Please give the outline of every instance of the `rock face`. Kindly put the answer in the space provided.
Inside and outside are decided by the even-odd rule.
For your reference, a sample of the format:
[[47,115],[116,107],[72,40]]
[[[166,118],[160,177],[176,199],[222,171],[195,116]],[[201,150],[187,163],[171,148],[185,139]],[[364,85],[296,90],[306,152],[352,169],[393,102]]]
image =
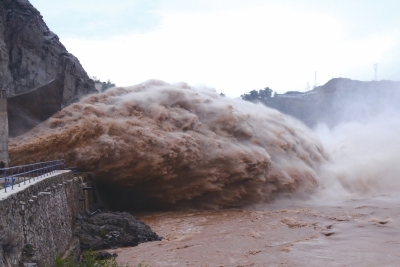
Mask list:
[[55,79],[59,81],[59,93],[62,97],[62,108],[76,101],[83,95],[98,92],[95,88],[93,80],[89,79],[87,74],[76,57],[69,53],[60,41],[57,35],[49,30],[38,10],[31,5],[28,0],[0,0],[0,87],[7,90],[8,97],[10,97],[28,92]]
[[104,213],[99,213],[87,218],[82,218],[81,224],[77,223],[75,230],[76,234],[79,238],[82,250],[86,250],[91,249],[96,250],[116,247],[137,246],[138,244],[150,241],[158,241],[162,239],[150,229],[151,228],[128,213],[124,212],[106,212]]

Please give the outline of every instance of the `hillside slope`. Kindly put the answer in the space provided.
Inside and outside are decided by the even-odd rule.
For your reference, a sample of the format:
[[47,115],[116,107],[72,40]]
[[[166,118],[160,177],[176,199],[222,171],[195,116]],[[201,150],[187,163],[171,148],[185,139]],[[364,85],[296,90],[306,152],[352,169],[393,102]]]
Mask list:
[[266,105],[276,109],[283,113],[290,115],[299,119],[309,126],[314,127],[320,123],[324,123],[332,127],[342,122],[346,122],[354,120],[361,121],[365,120],[376,114],[389,109],[400,109],[399,103],[400,99],[400,82],[394,81],[373,81],[367,82],[341,78],[335,78],[307,93],[294,96],[285,96],[273,97],[262,102]]

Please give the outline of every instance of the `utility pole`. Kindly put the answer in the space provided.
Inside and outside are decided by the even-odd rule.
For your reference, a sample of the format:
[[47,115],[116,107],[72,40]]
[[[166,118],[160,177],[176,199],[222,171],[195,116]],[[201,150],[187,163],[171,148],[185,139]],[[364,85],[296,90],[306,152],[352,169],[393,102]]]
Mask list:
[[314,88],[313,89],[317,87],[317,75],[315,70],[315,77]]
[[376,64],[378,63],[374,64],[375,74],[375,78],[374,76],[376,82],[377,80],[377,74],[378,64]]

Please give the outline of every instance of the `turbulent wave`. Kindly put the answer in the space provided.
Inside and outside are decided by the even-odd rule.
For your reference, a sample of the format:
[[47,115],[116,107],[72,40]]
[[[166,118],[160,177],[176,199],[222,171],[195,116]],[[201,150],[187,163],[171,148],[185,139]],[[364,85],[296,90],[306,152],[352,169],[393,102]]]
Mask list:
[[322,125],[318,128],[316,132],[323,142],[326,151],[329,155],[329,160],[320,166],[317,176],[321,177],[320,190],[316,197],[320,201],[322,197],[336,198],[351,197],[361,197],[381,195],[388,195],[397,196],[400,189],[400,166],[398,163],[400,160],[400,137],[398,133],[400,129],[400,115],[398,111],[392,110],[386,110],[368,119],[368,121],[359,122],[355,121],[343,123],[332,129],[327,128]]
[[10,151],[11,163],[15,165],[57,158],[65,158],[68,164],[81,170],[91,172],[99,183],[111,205],[122,205],[126,208],[139,208],[150,203],[155,207],[181,207],[185,206],[209,208],[228,207],[271,200],[277,193],[302,192],[315,189],[318,184],[316,169],[326,158],[320,143],[313,133],[300,123],[264,106],[219,96],[213,89],[191,87],[183,83],[173,85],[153,80],[131,87],[111,89],[105,93],[90,96],[64,109],[29,133],[11,140]]

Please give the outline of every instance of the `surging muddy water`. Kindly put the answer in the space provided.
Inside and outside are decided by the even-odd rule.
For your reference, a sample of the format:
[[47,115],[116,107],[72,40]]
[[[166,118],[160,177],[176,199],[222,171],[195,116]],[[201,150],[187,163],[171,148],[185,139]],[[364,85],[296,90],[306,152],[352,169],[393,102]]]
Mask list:
[[264,106],[221,97],[214,90],[205,88],[193,88],[183,83],[172,85],[159,81],[150,81],[132,87],[112,89],[103,94],[89,96],[78,103],[66,108],[26,135],[11,140],[10,145],[11,162],[15,165],[63,157],[69,165],[76,166],[79,170],[92,172],[95,177],[107,190],[109,204],[120,209],[179,208],[185,207],[210,208],[229,207],[268,201],[278,193],[306,192],[315,189],[319,182],[316,174],[319,164],[326,160],[321,144],[311,131],[300,123]]
[[246,209],[227,210],[166,212],[137,216],[151,226],[159,235],[164,236],[164,240],[156,242],[146,243],[133,248],[122,248],[110,251],[119,255],[117,259],[121,264],[128,263],[133,266],[143,261],[153,267],[163,266],[228,267],[248,266],[261,267],[309,267],[332,266],[393,266],[400,266],[400,199],[381,197],[372,197],[337,201],[327,204],[296,200],[281,200],[274,203]]
[[[243,208],[205,211],[183,211],[145,214],[136,214],[151,226],[156,233],[166,238],[162,241],[142,244],[137,247],[118,249],[118,261],[136,266],[142,259],[153,266],[399,266],[400,201],[395,197],[400,190],[400,138],[396,129],[400,129],[399,115],[377,115],[372,122],[343,124],[332,130],[321,128],[318,133],[325,146],[324,150],[316,134],[298,122],[264,106],[221,97],[212,90],[204,88],[193,88],[183,84],[170,85],[159,81],[150,81],[133,87],[113,89],[104,94],[90,96],[60,112],[28,134],[11,140],[10,147],[11,160],[14,165],[56,158],[65,158],[68,164],[93,173],[111,206],[118,209],[133,210],[239,207]],[[277,196],[275,203],[264,204]],[[302,199],[293,197],[301,192]],[[279,198],[290,196],[291,200]]]

